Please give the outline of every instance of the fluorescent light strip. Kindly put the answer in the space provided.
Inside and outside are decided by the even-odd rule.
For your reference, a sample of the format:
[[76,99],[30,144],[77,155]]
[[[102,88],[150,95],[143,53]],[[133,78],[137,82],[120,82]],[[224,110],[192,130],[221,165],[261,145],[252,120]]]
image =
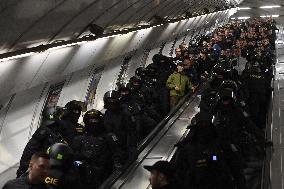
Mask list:
[[245,10],[252,9],[250,7],[239,7],[238,10]]
[[279,5],[274,5],[270,6],[262,6],[259,8],[263,9],[267,9],[276,8],[282,7]]
[[238,17],[239,20],[249,19],[251,17]]
[[267,18],[271,17],[276,18],[280,16],[278,15],[263,15],[259,17],[263,18]]

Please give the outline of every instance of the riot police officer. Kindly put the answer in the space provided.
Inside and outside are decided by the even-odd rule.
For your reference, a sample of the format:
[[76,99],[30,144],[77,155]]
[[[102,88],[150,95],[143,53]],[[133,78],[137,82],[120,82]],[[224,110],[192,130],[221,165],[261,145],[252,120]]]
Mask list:
[[104,106],[106,110],[104,118],[104,124],[107,131],[107,132],[112,133],[117,137],[120,146],[124,155],[123,155],[125,160],[131,160],[136,159],[137,155],[137,136],[135,120],[131,119],[131,113],[126,109],[128,108],[122,108],[120,100],[120,95],[118,91],[109,91],[105,93],[104,98]]
[[270,91],[270,78],[267,78],[265,73],[261,72],[260,66],[258,62],[247,62],[248,66],[247,68],[242,75],[243,81],[245,84],[249,92],[249,96],[248,103],[250,108],[250,112],[252,119],[259,128],[264,128],[266,123],[265,117],[266,119],[267,103],[267,95]]
[[58,121],[51,125],[50,124],[50,128],[51,128],[57,132],[59,132],[64,139],[65,139],[68,144],[71,144],[73,139],[75,136],[83,134],[84,130],[84,127],[78,123],[78,120],[80,116],[82,111],[82,107],[81,102],[74,100],[72,100],[65,105],[65,112],[61,120]]
[[131,119],[135,122],[137,135],[140,141],[146,137],[156,125],[158,123],[146,114],[146,113],[141,107],[133,98],[128,84],[123,84],[119,86],[120,98],[121,105],[123,109],[127,109],[125,111],[130,113]]
[[112,172],[115,165],[118,165],[120,159],[118,149],[118,140],[114,135],[106,133],[103,123],[103,114],[97,110],[93,109],[86,112],[83,119],[85,126],[85,131],[86,131],[83,135],[75,137],[72,143],[72,149],[74,150],[75,158],[76,160],[80,160],[82,163],[80,170],[80,174],[82,179],[82,182],[86,188],[98,188],[102,183]]
[[26,172],[28,168],[29,162],[33,154],[40,151],[46,151],[47,148],[53,144],[57,143],[58,142],[65,142],[65,138],[58,132],[52,129],[51,125],[49,124],[54,124],[55,122],[59,120],[62,115],[62,108],[58,108],[52,107],[53,108],[48,108],[43,111],[43,118],[41,126],[37,129],[30,139],[25,147],[22,155],[20,161],[20,165],[17,171],[17,177],[19,177],[24,173]]
[[62,143],[57,143],[48,148],[47,153],[49,155],[50,159],[50,167],[47,175],[45,179],[45,182],[48,188],[53,189],[79,189],[84,188],[80,178],[79,172],[74,160],[74,153],[72,149],[67,145]]
[[186,140],[183,144],[178,147],[177,153],[174,160],[177,176],[181,181],[185,188],[208,189],[225,189],[234,188],[233,176],[229,167],[227,164],[223,151],[218,142],[217,133],[213,124],[212,123],[212,116],[204,112],[199,112],[195,117],[196,122],[191,135],[190,140]]
[[130,84],[131,94],[134,101],[138,103],[142,109],[146,112],[146,114],[157,122],[158,122],[161,120],[161,116],[160,115],[155,109],[152,105],[153,104],[153,100],[151,97],[151,96],[150,92],[144,89],[143,88],[142,82],[139,78],[135,77],[131,77],[129,82]]

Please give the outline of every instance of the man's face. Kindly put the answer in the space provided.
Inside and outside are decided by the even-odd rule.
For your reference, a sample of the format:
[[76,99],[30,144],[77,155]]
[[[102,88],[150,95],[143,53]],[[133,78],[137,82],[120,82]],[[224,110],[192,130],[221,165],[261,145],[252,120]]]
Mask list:
[[152,169],[151,174],[149,178],[150,183],[152,187],[152,189],[160,188],[161,186],[162,177],[160,173],[158,171],[154,170],[153,171]]
[[186,69],[190,68],[192,64],[192,61],[189,59],[185,59],[183,63],[184,63],[185,66],[183,67]]
[[175,50],[176,57],[180,57],[181,55],[181,48],[180,50],[179,48]]
[[32,178],[34,182],[39,183],[44,182],[44,180],[47,175],[49,167],[49,160],[40,157],[40,158],[31,161],[29,167],[29,174]]
[[179,73],[183,71],[183,66],[177,66],[177,70]]

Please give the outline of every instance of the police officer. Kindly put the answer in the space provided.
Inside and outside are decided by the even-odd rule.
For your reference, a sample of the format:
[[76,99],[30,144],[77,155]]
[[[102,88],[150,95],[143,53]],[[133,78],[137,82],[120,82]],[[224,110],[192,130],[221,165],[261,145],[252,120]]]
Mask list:
[[250,112],[252,119],[259,128],[264,128],[266,123],[265,122],[267,107],[267,94],[270,90],[270,79],[266,77],[265,73],[261,72],[260,66],[258,62],[249,62],[247,68],[244,72],[242,76],[244,82],[249,92],[249,96],[248,103],[250,108]]
[[78,123],[78,120],[81,114],[82,110],[82,103],[78,101],[74,100],[72,100],[65,105],[65,112],[61,120],[56,121],[55,123],[50,125],[49,127],[55,131],[61,134],[61,135],[65,140],[68,144],[71,144],[73,139],[75,136],[83,134],[84,130],[84,127]]
[[123,154],[124,159],[130,161],[137,158],[137,136],[135,120],[131,119],[131,113],[126,109],[128,108],[124,108],[121,106],[120,97],[120,93],[117,91],[109,91],[105,93],[104,98],[104,106],[106,110],[104,118],[104,124],[107,131],[107,132],[112,133],[116,136],[119,142],[119,146],[121,147]]
[[146,114],[157,122],[158,122],[161,120],[161,116],[159,114],[152,105],[153,103],[153,99],[151,99],[151,94],[147,91],[143,89],[142,81],[137,77],[131,77],[129,83],[130,83],[131,95],[135,102],[137,102],[140,106],[146,113]]
[[80,179],[80,177],[79,172],[74,163],[74,153],[72,149],[67,145],[62,143],[57,143],[48,148],[47,153],[49,155],[50,159],[50,167],[47,175],[45,179],[45,183],[49,189],[79,189],[84,188]]
[[75,158],[76,160],[80,160],[82,163],[80,171],[82,180],[82,182],[86,188],[98,188],[108,176],[112,173],[114,165],[118,163],[120,159],[118,159],[117,155],[120,155],[117,150],[118,144],[117,146],[118,139],[111,134],[107,134],[104,127],[103,122],[103,114],[97,110],[93,109],[86,112],[83,119],[85,126],[85,131],[86,131],[83,135],[75,137],[72,143],[72,149],[74,150]]
[[139,137],[139,141],[143,139],[150,133],[152,129],[156,126],[157,122],[147,115],[146,113],[141,107],[133,98],[128,84],[123,84],[119,86],[120,98],[121,105],[123,109],[126,109],[126,112],[129,112],[132,120],[135,122],[137,135]]
[[175,168],[177,173],[177,177],[181,180],[185,188],[208,189],[225,189],[234,188],[233,176],[229,167],[225,159],[225,156],[219,144],[218,145],[217,133],[213,124],[212,123],[212,116],[204,112],[200,112],[195,116],[196,120],[196,124],[193,129],[193,133],[191,136],[191,140],[189,140],[177,149],[177,154],[174,160]]
[[19,177],[28,170],[29,162],[33,154],[40,151],[46,151],[49,146],[58,142],[65,142],[65,138],[58,132],[52,129],[54,128],[49,124],[54,124],[55,122],[59,120],[62,115],[62,109],[60,108],[51,108],[45,109],[43,113],[43,120],[41,125],[35,132],[30,139],[25,147],[22,155],[20,161],[20,165],[17,171],[17,177]]

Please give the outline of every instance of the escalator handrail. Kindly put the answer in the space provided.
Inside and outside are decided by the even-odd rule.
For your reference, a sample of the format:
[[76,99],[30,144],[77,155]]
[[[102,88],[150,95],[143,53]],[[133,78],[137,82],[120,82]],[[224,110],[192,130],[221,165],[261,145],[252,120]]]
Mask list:
[[[265,189],[269,188],[270,182],[270,169],[271,155],[273,155],[268,153],[272,153],[272,147],[269,148],[266,148],[265,153],[266,153],[265,158],[263,162],[262,171],[261,185],[261,189]],[[266,129],[268,129],[268,127],[271,127],[273,117],[272,113],[273,109],[273,99],[274,91],[273,91],[275,80],[276,68],[274,64],[273,66],[273,77],[271,83],[272,90],[271,90],[269,106],[268,110],[268,114],[266,118]],[[272,141],[272,138],[268,138],[267,132],[265,132],[265,138],[268,142],[271,139]]]
[[[179,102],[167,115],[153,130],[140,144],[137,149],[138,149],[138,153],[141,153],[150,143],[161,130],[167,124],[170,119],[174,117],[174,116],[182,106],[187,101],[203,87],[206,85],[203,83],[197,87],[194,93],[190,92],[183,97]],[[132,166],[130,165],[136,162],[135,161],[128,164],[126,170],[119,172],[115,172],[98,188],[103,189],[107,189],[111,187],[119,178],[123,174],[124,174],[129,171],[128,168]]]

